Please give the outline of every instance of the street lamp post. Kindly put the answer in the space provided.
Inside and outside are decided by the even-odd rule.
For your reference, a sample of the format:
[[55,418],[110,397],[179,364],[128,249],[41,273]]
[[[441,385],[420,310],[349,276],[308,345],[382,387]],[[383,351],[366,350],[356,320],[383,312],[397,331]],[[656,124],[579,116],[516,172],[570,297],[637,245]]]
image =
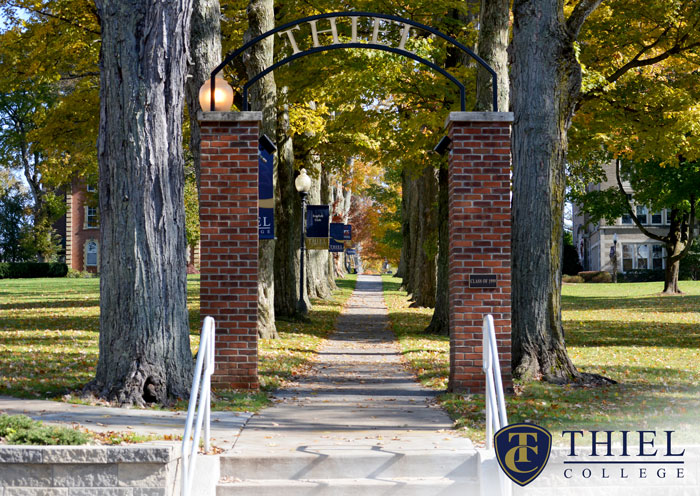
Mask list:
[[617,233],[614,233],[613,238],[613,245],[610,251],[610,255],[612,267],[612,273],[613,283],[617,283],[618,261],[618,255],[617,248],[618,238]]
[[311,179],[307,174],[305,169],[301,169],[300,173],[295,180],[295,189],[300,193],[302,206],[301,213],[301,219],[300,270],[299,293],[299,298],[297,304],[297,312],[300,316],[304,316],[309,312],[304,297],[304,283],[305,275],[304,270],[305,248],[305,213],[307,197],[309,191],[311,187]]

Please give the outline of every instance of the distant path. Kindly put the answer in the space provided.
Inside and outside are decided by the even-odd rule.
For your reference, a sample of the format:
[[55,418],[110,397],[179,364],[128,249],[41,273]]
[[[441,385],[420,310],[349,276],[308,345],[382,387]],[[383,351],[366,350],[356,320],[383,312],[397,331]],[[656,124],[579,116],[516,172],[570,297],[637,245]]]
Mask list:
[[295,450],[304,445],[358,445],[426,449],[435,448],[468,449],[472,445],[467,439],[454,436],[451,430],[452,422],[446,413],[435,406],[435,392],[421,386],[404,367],[399,348],[390,329],[382,289],[382,282],[379,276],[360,275],[354,292],[338,321],[336,330],[321,349],[315,364],[306,376],[293,386],[276,394],[278,403],[250,419],[233,448],[235,452],[248,453],[252,451]]

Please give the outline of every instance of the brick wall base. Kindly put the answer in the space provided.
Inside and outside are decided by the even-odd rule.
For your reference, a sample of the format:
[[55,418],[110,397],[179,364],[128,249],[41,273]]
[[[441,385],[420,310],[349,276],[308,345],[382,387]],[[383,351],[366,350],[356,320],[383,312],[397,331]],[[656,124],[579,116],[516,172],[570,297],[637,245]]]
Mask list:
[[259,128],[262,117],[261,112],[205,112],[198,115],[201,127],[201,179],[200,202],[201,259],[200,264],[201,283],[200,316],[212,316],[216,322],[216,367],[212,382],[214,388],[259,389],[257,372],[258,228],[258,150]]
[[[450,358],[449,390],[455,392],[484,393],[485,377],[482,368],[482,326],[484,315],[493,314],[502,375],[505,388],[512,388],[511,367],[511,270],[510,147],[512,113],[452,112],[447,125],[452,144],[449,162],[449,223],[450,229],[449,252]],[[479,288],[478,275],[496,279],[494,288]]]

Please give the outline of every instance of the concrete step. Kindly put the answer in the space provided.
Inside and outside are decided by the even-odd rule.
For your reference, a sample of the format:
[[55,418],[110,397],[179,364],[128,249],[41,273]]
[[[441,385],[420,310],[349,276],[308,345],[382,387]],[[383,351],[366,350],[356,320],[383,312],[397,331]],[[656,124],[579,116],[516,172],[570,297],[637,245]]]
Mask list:
[[398,478],[364,479],[343,478],[339,479],[270,480],[245,480],[220,483],[217,487],[216,496],[351,496],[459,496],[478,495],[478,482],[470,479],[425,478]]
[[402,451],[396,451],[377,449],[357,449],[336,447],[326,449],[318,448],[306,451],[300,450],[286,454],[263,455],[251,453],[247,454],[221,455],[221,477],[252,481],[272,479],[279,480],[334,479],[390,479],[420,477],[427,478],[477,480],[479,475],[479,458],[476,450],[449,450],[433,449]]

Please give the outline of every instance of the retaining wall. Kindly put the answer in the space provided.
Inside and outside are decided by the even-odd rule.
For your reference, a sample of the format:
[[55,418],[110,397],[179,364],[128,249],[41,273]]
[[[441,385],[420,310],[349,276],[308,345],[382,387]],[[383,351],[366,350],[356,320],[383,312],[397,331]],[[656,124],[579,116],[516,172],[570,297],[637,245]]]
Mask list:
[[180,487],[181,449],[179,444],[169,443],[149,443],[136,446],[0,446],[0,496],[179,496]]

